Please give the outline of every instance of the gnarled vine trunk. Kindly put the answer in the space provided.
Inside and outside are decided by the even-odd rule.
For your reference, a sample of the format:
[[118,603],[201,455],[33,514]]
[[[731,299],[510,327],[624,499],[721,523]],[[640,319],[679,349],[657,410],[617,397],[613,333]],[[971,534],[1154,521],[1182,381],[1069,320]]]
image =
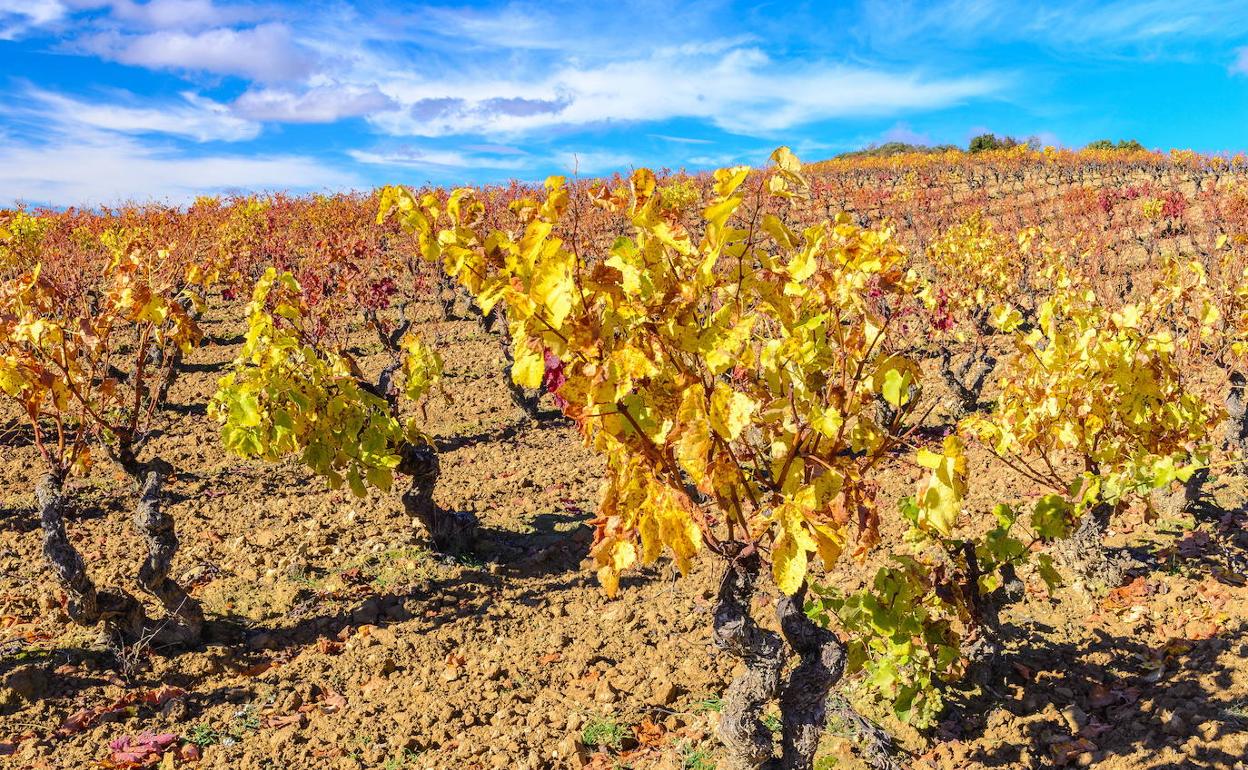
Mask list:
[[[759,627],[750,612],[762,563],[756,551],[733,558],[720,585],[714,617],[714,637],[716,646],[741,660],[746,669],[726,690],[718,734],[728,750],[730,770],[810,770],[814,765],[816,749],[827,724],[830,707],[861,739],[864,759],[871,767],[895,770],[895,749],[885,733],[857,714],[848,703],[831,695],[845,672],[847,650],[834,633],[809,620],[803,609],[805,584],[792,596],[782,597],[776,608],[780,634]],[[765,708],[776,701],[781,713],[781,733],[779,747],[763,718]],[[786,677],[781,677],[787,664],[794,655],[797,661]]]
[[1226,397],[1225,404],[1228,415],[1226,433],[1226,438],[1234,448],[1243,451],[1248,450],[1248,401],[1246,389],[1248,385],[1248,379],[1242,373],[1232,370],[1229,374],[1230,388]]
[[1120,585],[1131,562],[1125,555],[1112,553],[1103,545],[1115,507],[1105,503],[1096,505],[1083,516],[1075,530],[1064,538],[1054,543],[1053,554],[1058,564],[1090,593],[1098,594]]
[[449,511],[438,506],[433,495],[440,468],[436,450],[431,445],[405,445],[398,471],[411,477],[409,489],[401,496],[405,511],[426,528],[436,549],[441,553],[456,554],[470,551],[475,543],[478,532],[478,522],[475,515],[467,511]]
[[804,582],[799,591],[792,596],[783,596],[778,603],[777,612],[783,637],[799,659],[779,692],[779,701],[782,717],[782,755],[779,767],[785,770],[811,770],[820,738],[827,724],[829,694],[845,673],[847,650],[833,632],[817,625],[806,616],[803,607],[806,586]]
[[951,417],[957,420],[980,409],[981,405],[980,399],[986,380],[996,366],[996,359],[987,353],[983,347],[976,344],[960,364],[954,364],[952,351],[947,347],[941,348],[939,372],[955,398],[955,404]]
[[140,568],[137,582],[141,588],[160,602],[173,624],[162,627],[157,637],[171,642],[190,643],[198,640],[202,632],[204,617],[198,601],[189,595],[185,589],[168,575],[179,544],[172,518],[163,510],[163,482],[173,469],[158,458],[146,464],[135,479],[139,486],[139,497],[133,520],[136,528],[146,542],[148,554]]
[[745,665],[745,671],[733,681],[723,696],[724,704],[719,723],[719,734],[729,753],[729,770],[748,770],[765,766],[773,760],[775,747],[771,731],[763,722],[763,710],[776,697],[785,660],[782,638],[777,634],[761,628],[753,618],[750,611],[760,566],[759,555],[755,552],[732,560],[720,585],[713,623],[715,646],[737,658]]
[[126,593],[97,590],[87,571],[82,557],[69,541],[64,521],[66,503],[62,475],[49,472],[41,478],[36,487],[36,499],[39,507],[40,523],[43,535],[43,554],[59,585],[66,595],[66,613],[75,624],[89,627],[104,621],[104,639],[110,643],[125,642],[138,638],[143,629],[143,614],[141,605]]
[[93,625],[100,617],[96,587],[87,573],[81,556],[69,541],[64,522],[64,508],[63,479],[55,473],[48,473],[41,478],[36,487],[36,498],[39,508],[43,540],[43,553],[67,598],[66,611],[71,620],[81,625]]
[[441,270],[438,270],[436,296],[443,321],[449,321],[460,320],[455,311],[455,307],[460,293],[451,276]]
[[982,573],[973,541],[963,540],[949,554],[954,571],[960,575],[960,589],[969,600],[970,624],[973,634],[964,646],[964,654],[968,664],[968,677],[983,688],[1013,672],[1011,657],[1006,649],[1007,631],[1001,621],[1001,611],[1024,598],[1025,588],[1011,563],[1005,563],[999,567],[997,574],[1000,584],[991,592],[984,592],[981,588]]

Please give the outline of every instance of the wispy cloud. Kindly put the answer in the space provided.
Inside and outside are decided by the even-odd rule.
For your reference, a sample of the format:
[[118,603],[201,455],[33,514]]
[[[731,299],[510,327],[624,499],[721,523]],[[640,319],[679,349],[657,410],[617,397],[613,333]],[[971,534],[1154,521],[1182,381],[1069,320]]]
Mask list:
[[627,171],[638,165],[637,159],[627,154],[614,152],[565,150],[555,154],[554,159],[561,171],[570,174],[584,175],[589,174],[593,175],[606,173]]
[[921,145],[932,145],[932,140],[929,134],[918,132],[913,129],[908,123],[903,122],[899,122],[887,130],[882,136],[882,140],[886,142],[900,142],[908,144]]
[[179,30],[162,30],[142,34],[102,33],[78,41],[83,50],[120,63],[153,69],[192,72],[200,71],[223,75],[235,75],[263,82],[298,79],[310,75],[314,70],[314,60],[310,53],[296,44],[289,28],[284,24],[274,22],[243,29],[216,28],[195,32]]
[[1231,75],[1248,75],[1248,47],[1242,47],[1235,50],[1235,58],[1228,70]]
[[141,134],[154,133],[185,137],[198,142],[215,141],[241,141],[255,138],[261,131],[261,124],[237,116],[226,106],[188,91],[180,94],[180,102],[155,102],[141,103],[132,96],[126,96],[126,102],[94,102],[32,87],[24,94],[44,120],[58,126],[95,128],[127,134]]
[[998,92],[1008,85],[1008,77],[991,74],[947,78],[926,76],[918,71],[893,72],[831,62],[777,62],[757,47],[735,47],[709,54],[694,49],[658,52],[646,58],[621,60],[587,68],[565,63],[539,79],[511,79],[450,77],[436,81],[409,76],[378,84],[406,109],[374,117],[375,126],[389,134],[437,137],[458,134],[508,135],[558,127],[600,125],[615,122],[655,122],[678,118],[702,119],[721,129],[747,135],[766,135],[812,122],[848,116],[887,115],[907,110],[939,108]]
[[201,29],[234,25],[264,20],[270,14],[263,6],[238,4],[219,5],[209,0],[148,0],[144,3],[131,0],[114,0],[109,3],[112,17],[118,21],[152,29]]
[[[747,20],[747,15],[724,0],[687,0],[678,4],[662,0],[617,0],[613,2],[587,3],[582,0],[511,0],[501,3],[479,3],[456,6],[422,4],[409,13],[386,17],[387,24],[407,18],[421,19],[403,30],[407,37],[436,50],[504,51],[552,54],[581,59],[626,58],[637,50],[689,47],[705,47],[705,41],[724,38],[713,30]],[[749,30],[732,34],[734,43],[758,39]]]
[[330,123],[344,118],[368,115],[398,108],[398,104],[374,86],[346,86],[334,84],[321,86],[300,91],[280,89],[249,89],[232,104],[238,115],[254,120],[293,123]]
[[450,149],[401,147],[390,150],[352,150],[347,153],[358,162],[371,165],[423,169],[434,171],[474,169],[486,169],[508,171],[531,170],[535,164],[532,159],[513,155],[474,151],[466,147],[462,150]]
[[320,159],[290,154],[269,155],[216,153],[189,155],[175,147],[151,144],[110,132],[85,131],[53,137],[47,142],[0,143],[0,190],[29,202],[63,205],[95,205],[130,200],[163,200],[182,204],[201,194],[259,190],[327,191],[366,187],[366,183],[354,174],[330,167]]
[[523,6],[512,3],[500,9],[484,8],[480,9],[464,8],[427,7],[422,9],[429,21],[428,29],[444,37],[512,49],[531,49],[546,50],[561,49],[566,40],[566,31],[558,18],[547,9],[534,6]]
[[1144,46],[1151,56],[1166,43],[1186,47],[1196,40],[1239,38],[1248,20],[1248,6],[1237,0],[1193,0],[1180,4],[1165,0],[1118,0],[1100,3],[1065,0],[1040,4],[1019,0],[866,0],[859,30],[882,46],[892,46],[903,40],[915,40],[930,44],[937,41],[964,48],[984,39],[998,43],[1028,42],[1059,47],[1086,57],[1119,56],[1128,48]]
[[0,41],[9,41],[17,39],[31,31],[61,21],[67,14],[68,10],[66,6],[57,0],[0,0]]
[[673,142],[679,144],[684,144],[707,145],[714,144],[713,140],[697,138],[676,136],[661,134],[649,134],[653,138],[660,139],[669,142]]

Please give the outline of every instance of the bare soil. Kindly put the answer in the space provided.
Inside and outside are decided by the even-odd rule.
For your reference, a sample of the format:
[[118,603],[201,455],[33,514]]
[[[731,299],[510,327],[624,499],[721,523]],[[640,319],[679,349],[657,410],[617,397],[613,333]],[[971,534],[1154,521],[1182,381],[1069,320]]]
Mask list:
[[[403,513],[398,490],[360,500],[332,490],[293,462],[272,465],[241,460],[223,452],[204,405],[240,342],[240,307],[216,308],[203,323],[211,342],[189,356],[153,450],[177,468],[169,507],[182,542],[173,573],[202,601],[209,621],[206,643],[192,650],[137,648],[121,666],[91,631],[70,625],[42,560],[33,493],[40,462],[15,414],[0,413],[0,763],[13,768],[84,768],[109,762],[111,741],[146,732],[177,735],[158,765],[250,770],[296,768],[609,768],[709,770],[716,760],[715,719],[732,667],[710,647],[710,610],[719,568],[709,559],[682,578],[668,560],[630,575],[618,600],[607,601],[584,566],[598,493],[599,461],[558,414],[526,423],[507,397],[497,345],[472,323],[425,320],[422,333],[446,355],[449,401],[431,400],[426,421],[443,449],[437,499],[444,507],[475,511],[484,526],[481,544],[472,556],[453,561],[430,553],[423,534]],[[1005,613],[1017,635],[1002,677],[976,689],[951,689],[945,721],[925,736],[871,710],[914,754],[914,767],[947,769],[1088,766],[1110,770],[1243,767],[1248,745],[1248,588],[1244,587],[1243,483],[1228,476],[1214,483],[1215,499],[1179,521],[1145,522],[1139,514],[1120,521],[1113,542],[1141,560],[1129,583],[1100,600],[1066,588],[1053,597],[1029,574],[1026,600]],[[98,583],[132,588],[142,549],[129,521],[133,500],[119,472],[103,463],[88,478],[72,482],[71,537]],[[972,511],[1029,492],[985,459],[977,456]],[[860,768],[848,739],[831,726],[820,768]],[[861,585],[881,562],[880,554],[864,565],[844,559],[827,579],[847,590]],[[911,489],[915,471],[901,465],[885,473],[883,511]]]

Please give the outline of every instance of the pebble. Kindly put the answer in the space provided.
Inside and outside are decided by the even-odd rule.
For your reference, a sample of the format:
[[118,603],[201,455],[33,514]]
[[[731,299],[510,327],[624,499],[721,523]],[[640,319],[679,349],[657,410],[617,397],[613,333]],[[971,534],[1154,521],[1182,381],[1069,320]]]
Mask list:
[[1086,713],[1076,705],[1071,704],[1061,710],[1061,715],[1064,722],[1073,735],[1079,732],[1088,724],[1088,717]]

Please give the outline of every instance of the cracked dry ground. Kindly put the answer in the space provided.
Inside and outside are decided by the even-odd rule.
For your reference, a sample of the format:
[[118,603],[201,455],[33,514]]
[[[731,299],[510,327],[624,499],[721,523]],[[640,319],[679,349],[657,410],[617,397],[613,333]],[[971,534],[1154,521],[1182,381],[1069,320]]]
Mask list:
[[[222,452],[203,405],[240,341],[239,306],[211,311],[203,324],[210,343],[194,352],[174,388],[156,451],[178,468],[170,508],[183,543],[174,574],[194,587],[211,620],[207,642],[194,650],[149,650],[121,668],[88,631],[68,624],[40,559],[33,495],[37,456],[14,413],[0,413],[0,754],[0,767],[89,768],[112,756],[109,742],[146,733],[177,736],[152,757],[163,768],[610,768],[710,770],[717,758],[713,729],[719,698],[733,671],[710,647],[710,610],[716,574],[709,562],[682,579],[667,560],[630,576],[618,601],[605,600],[585,566],[600,463],[558,417],[523,425],[502,384],[498,347],[471,323],[425,320],[421,333],[446,355],[450,403],[434,400],[428,408],[428,428],[445,445],[436,497],[445,507],[474,510],[483,521],[483,539],[474,557],[450,562],[431,555],[393,492],[356,500],[289,464],[245,462]],[[1138,579],[1100,601],[1064,589],[1054,602],[1038,586],[1007,616],[1030,641],[1017,647],[1008,679],[981,693],[952,693],[949,717],[926,737],[885,719],[915,755],[915,766],[934,768],[1091,766],[1114,770],[1237,766],[1248,748],[1248,592],[1222,570],[1243,544],[1242,494],[1225,481],[1215,488],[1220,507],[1203,520],[1148,524],[1127,519],[1117,537],[1148,561]],[[104,464],[75,485],[71,534],[99,584],[129,586],[141,553],[121,479]],[[1025,491],[979,458],[976,507]],[[861,768],[833,724],[819,767]],[[858,588],[883,556],[865,565],[842,562],[828,578],[842,588]],[[885,480],[886,504],[909,489],[915,475],[900,464]]]

